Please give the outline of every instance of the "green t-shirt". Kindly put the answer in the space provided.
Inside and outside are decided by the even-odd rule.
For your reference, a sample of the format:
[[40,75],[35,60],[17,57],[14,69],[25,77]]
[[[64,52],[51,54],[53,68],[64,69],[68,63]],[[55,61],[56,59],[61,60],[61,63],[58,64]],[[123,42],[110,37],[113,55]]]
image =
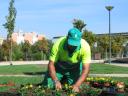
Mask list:
[[50,57],[49,59],[54,62],[60,61],[65,62],[66,62],[70,63],[75,64],[79,62],[82,62],[83,64],[90,63],[91,59],[91,55],[90,48],[89,44],[83,39],[81,39],[81,46],[74,51],[72,55],[70,54],[69,53],[67,49],[66,48],[66,37],[62,37],[56,42],[55,43],[52,48],[51,52]]

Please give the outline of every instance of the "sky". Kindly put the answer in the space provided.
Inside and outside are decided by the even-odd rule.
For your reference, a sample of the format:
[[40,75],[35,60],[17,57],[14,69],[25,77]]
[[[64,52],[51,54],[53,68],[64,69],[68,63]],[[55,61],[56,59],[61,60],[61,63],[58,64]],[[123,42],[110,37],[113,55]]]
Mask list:
[[[24,32],[35,32],[38,34],[43,34],[46,38],[51,39],[54,37],[59,36],[64,36],[67,34],[68,30],[72,28],[73,26],[72,21],[73,23],[73,19],[78,19],[82,20],[86,25],[87,23],[86,29],[93,32],[95,34],[99,34],[108,33],[108,19],[108,11],[104,7],[109,5],[114,6],[113,10],[111,12],[111,33],[126,32],[128,32],[128,0],[15,0],[15,4],[14,5],[17,11],[16,19],[15,24],[15,32],[19,31],[17,30],[21,30]],[[5,16],[9,15],[8,14],[9,0],[0,0],[0,37],[6,37],[7,33],[7,31],[3,26],[3,25],[6,21]]]

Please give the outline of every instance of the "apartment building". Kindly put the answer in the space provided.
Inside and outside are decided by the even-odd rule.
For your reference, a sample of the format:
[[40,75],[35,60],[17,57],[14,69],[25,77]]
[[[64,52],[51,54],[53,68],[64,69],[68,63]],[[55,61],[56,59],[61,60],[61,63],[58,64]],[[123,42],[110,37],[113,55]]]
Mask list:
[[26,41],[28,41],[31,45],[38,41],[39,40],[41,40],[45,37],[42,35],[38,34],[34,32],[24,32],[26,33],[20,32],[14,32],[12,35],[12,40],[18,44],[23,43]]

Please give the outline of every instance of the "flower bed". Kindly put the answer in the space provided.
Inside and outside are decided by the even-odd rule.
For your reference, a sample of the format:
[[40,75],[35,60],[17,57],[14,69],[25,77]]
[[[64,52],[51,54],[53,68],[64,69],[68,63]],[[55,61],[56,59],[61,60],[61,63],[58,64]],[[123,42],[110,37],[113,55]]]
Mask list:
[[16,86],[13,82],[12,85],[15,86],[15,90],[14,88],[9,90],[6,92],[4,92],[0,93],[0,96],[128,96],[127,91],[128,93],[128,85],[126,85],[122,82],[118,82],[113,80],[110,78],[104,78],[94,77],[96,78],[91,77],[89,78],[87,78],[86,82],[83,83],[80,89],[80,92],[78,93],[73,92],[72,90],[72,86],[68,85],[69,84],[64,84],[62,90],[57,90],[46,88],[44,86],[28,84],[19,86]]
[[[107,95],[108,96],[126,96],[123,94],[126,94],[128,92],[127,87],[124,83],[125,82],[122,82],[116,81],[110,78],[96,77],[89,77],[91,78],[87,78],[86,82],[88,85],[93,87],[102,89],[102,94],[106,94],[105,96]],[[101,95],[103,96],[105,95]]]

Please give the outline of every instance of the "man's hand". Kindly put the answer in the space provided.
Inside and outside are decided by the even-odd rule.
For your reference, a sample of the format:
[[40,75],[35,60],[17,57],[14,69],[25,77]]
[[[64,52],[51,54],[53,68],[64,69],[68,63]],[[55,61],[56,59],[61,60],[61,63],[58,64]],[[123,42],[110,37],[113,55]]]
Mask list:
[[49,71],[49,73],[54,83],[55,87],[57,90],[62,89],[62,88],[61,84],[56,75],[56,70],[55,69],[54,62],[53,61],[49,61],[48,67]]
[[80,91],[79,88],[83,82],[84,82],[88,75],[90,67],[90,64],[83,64],[83,67],[81,75],[74,85],[73,86],[73,91],[75,92],[79,92]]
[[73,84],[72,89],[74,92],[79,92],[80,90],[78,86],[74,85]]
[[58,90],[62,89],[62,85],[61,85],[60,81],[56,80],[55,82],[54,80],[56,90]]

